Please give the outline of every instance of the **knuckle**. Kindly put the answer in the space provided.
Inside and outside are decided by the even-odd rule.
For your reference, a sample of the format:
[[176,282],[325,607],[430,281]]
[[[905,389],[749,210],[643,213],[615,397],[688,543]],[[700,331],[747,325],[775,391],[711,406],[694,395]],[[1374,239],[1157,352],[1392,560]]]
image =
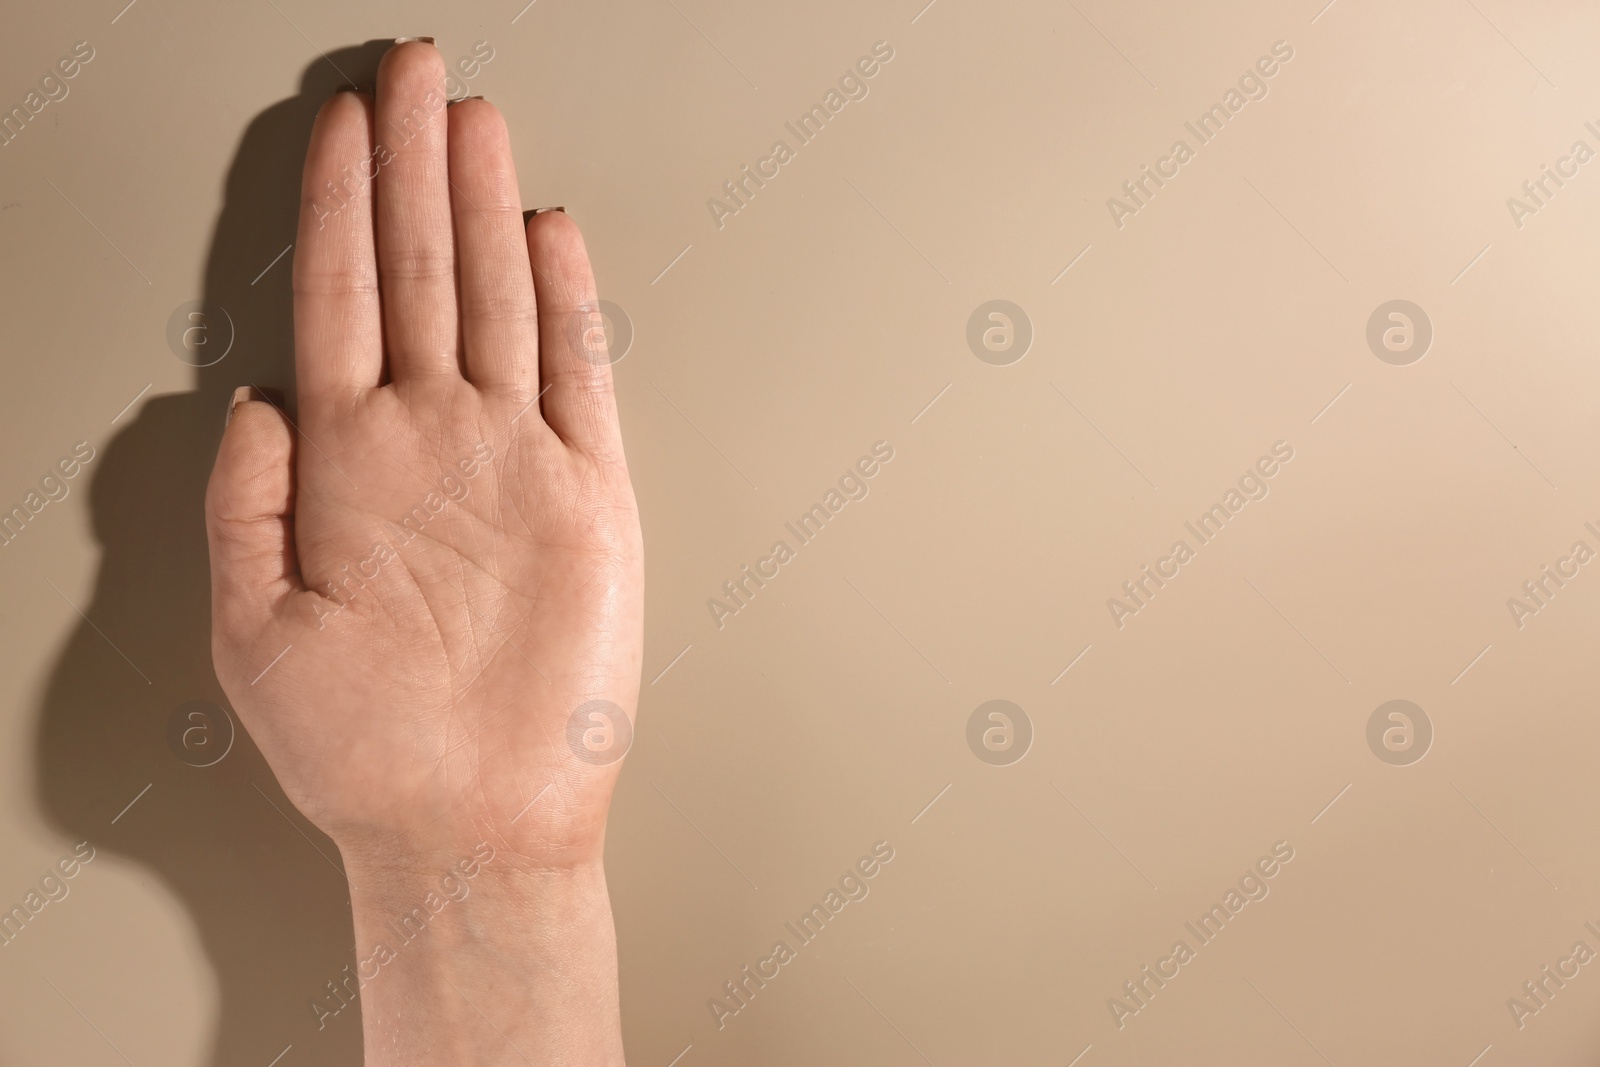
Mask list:
[[475,287],[464,287],[461,296],[461,311],[465,318],[487,324],[532,330],[536,328],[538,320],[537,314],[530,302],[510,292],[479,289]]
[[454,282],[454,255],[448,249],[419,244],[413,245],[392,246],[384,253],[381,271],[386,276],[401,281],[433,281],[448,280]]

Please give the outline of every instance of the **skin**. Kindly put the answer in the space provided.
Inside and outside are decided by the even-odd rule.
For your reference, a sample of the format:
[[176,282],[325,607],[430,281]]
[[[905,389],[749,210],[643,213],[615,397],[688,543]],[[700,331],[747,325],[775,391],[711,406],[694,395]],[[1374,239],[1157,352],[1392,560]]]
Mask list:
[[[293,803],[339,846],[351,885],[367,1064],[622,1064],[614,935],[602,864],[606,812],[637,703],[642,645],[642,547],[585,247],[577,226],[560,210],[523,220],[507,130],[498,110],[482,99],[445,106],[445,65],[431,43],[406,42],[384,56],[373,94],[340,92],[320,109],[307,155],[293,278],[298,405],[293,425],[275,403],[249,398],[234,405],[207,492],[215,666],[225,692]],[[610,700],[628,722],[588,719],[574,736],[568,726],[580,704]],[[421,905],[431,915],[423,934],[403,944],[389,927]]]

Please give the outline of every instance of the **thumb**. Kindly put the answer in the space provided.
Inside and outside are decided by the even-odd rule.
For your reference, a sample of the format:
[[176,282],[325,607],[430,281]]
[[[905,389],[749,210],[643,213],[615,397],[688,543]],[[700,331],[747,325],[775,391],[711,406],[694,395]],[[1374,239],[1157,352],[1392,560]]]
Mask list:
[[211,570],[213,647],[219,662],[237,662],[270,620],[278,603],[301,588],[294,538],[294,433],[287,419],[265,391],[248,386],[237,389],[230,402],[228,420],[206,493],[206,518]]

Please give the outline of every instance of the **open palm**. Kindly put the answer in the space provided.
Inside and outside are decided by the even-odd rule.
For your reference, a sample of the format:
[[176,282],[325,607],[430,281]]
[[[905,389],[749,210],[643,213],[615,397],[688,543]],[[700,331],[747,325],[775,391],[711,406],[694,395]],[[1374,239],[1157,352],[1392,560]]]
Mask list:
[[506,128],[496,108],[481,99],[445,106],[443,62],[429,44],[396,46],[381,64],[376,94],[339,93],[319,113],[307,157],[294,274],[298,408],[295,422],[269,402],[238,403],[219,453],[207,499],[213,582],[213,654],[222,686],[293,801],[343,848],[371,857],[443,854],[465,840],[487,840],[535,863],[555,865],[592,856],[600,846],[606,807],[637,703],[642,623],[642,552],[637,514],[622,449],[592,274],[579,230],[560,210],[523,219]]

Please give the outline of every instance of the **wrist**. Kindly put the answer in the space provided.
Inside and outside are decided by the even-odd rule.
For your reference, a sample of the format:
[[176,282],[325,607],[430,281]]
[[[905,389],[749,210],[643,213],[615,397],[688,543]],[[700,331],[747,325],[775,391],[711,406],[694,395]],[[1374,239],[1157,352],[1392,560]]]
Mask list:
[[356,939],[356,963],[343,981],[347,988],[353,978],[361,1003],[370,1064],[399,1064],[406,1037],[424,1019],[429,1032],[448,1035],[451,1062],[522,1063],[521,1054],[552,1062],[621,1063],[614,932],[602,865],[597,860],[548,868],[480,842],[443,852],[346,855]]
[[549,856],[530,857],[481,839],[471,843],[427,845],[393,842],[387,847],[341,845],[345,872],[350,885],[352,907],[359,924],[364,915],[407,914],[418,904],[436,915],[473,900],[471,911],[510,914],[526,910],[530,921],[537,919],[540,907],[559,900],[606,895],[604,873],[599,849],[552,862]]
[[431,820],[399,826],[349,828],[333,834],[350,880],[359,884],[358,873],[371,872],[368,881],[415,885],[440,879],[454,869],[475,879],[480,869],[493,869],[498,875],[543,875],[555,880],[564,873],[573,879],[603,866],[605,807],[600,805],[576,818],[562,809],[545,810],[543,805],[508,818],[450,811]]

